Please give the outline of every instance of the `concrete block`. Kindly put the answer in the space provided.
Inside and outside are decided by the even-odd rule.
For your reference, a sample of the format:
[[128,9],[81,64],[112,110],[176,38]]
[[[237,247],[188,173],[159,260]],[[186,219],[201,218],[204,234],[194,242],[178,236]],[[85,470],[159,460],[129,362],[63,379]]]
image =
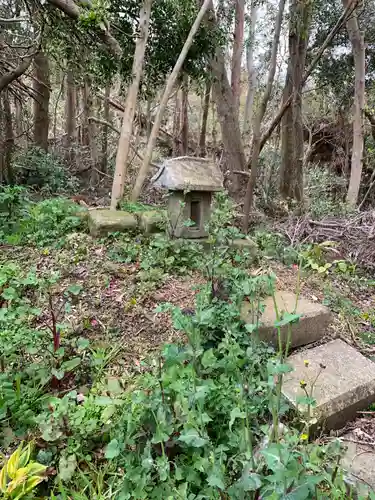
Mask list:
[[[299,322],[292,325],[292,330],[291,347],[297,347],[313,343],[321,339],[324,335],[330,322],[331,316],[329,309],[323,305],[298,297],[296,313],[301,315]],[[272,296],[264,300],[265,309],[260,318],[260,325],[258,331],[259,339],[276,347],[278,346],[278,333],[274,326],[276,321],[276,313]],[[297,297],[294,293],[281,291],[276,293],[275,297],[279,313],[286,312],[292,313],[295,310]],[[251,306],[248,302],[244,302],[241,312],[242,319],[247,323],[253,323]],[[283,344],[285,345],[287,340],[288,332],[288,324],[280,328]]]
[[342,459],[340,464],[347,473],[347,481],[355,485],[357,490],[360,487],[370,490],[375,491],[375,449],[374,444],[361,444],[359,438],[353,431],[342,436],[343,443],[347,449]]
[[[294,371],[285,375],[283,387],[283,394],[293,405],[297,407],[297,397],[306,395],[299,382],[303,380],[306,384],[305,390],[316,400],[316,407],[312,409],[312,416],[317,419],[319,426],[327,430],[341,428],[349,421],[355,417],[357,412],[366,408],[375,401],[375,364],[353,348],[340,339],[336,339],[325,344],[291,355],[288,359],[288,364],[294,367]],[[299,410],[305,414],[306,407],[300,405]]]
[[165,219],[163,211],[152,210],[152,211],[140,212],[138,215],[140,228],[145,234],[149,234],[158,232],[162,229],[165,222]]
[[89,229],[92,236],[104,236],[111,232],[133,230],[137,228],[138,226],[137,218],[131,213],[106,209],[97,209],[89,212]]

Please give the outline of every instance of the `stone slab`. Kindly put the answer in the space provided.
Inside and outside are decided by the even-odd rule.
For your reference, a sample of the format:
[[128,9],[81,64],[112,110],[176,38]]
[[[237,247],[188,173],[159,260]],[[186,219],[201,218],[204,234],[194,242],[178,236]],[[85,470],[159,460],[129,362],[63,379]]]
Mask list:
[[[295,294],[290,292],[280,291],[274,294],[280,316],[284,312],[295,312],[301,315],[299,322],[292,325],[291,347],[297,347],[313,343],[321,339],[324,335],[330,323],[331,318],[331,314],[328,308],[320,304],[313,302],[301,297],[297,298]],[[260,318],[260,325],[258,331],[259,339],[278,348],[278,333],[274,326],[277,321],[273,298],[269,297],[264,300],[265,309]],[[241,314],[242,319],[247,323],[254,323],[251,308],[251,304],[245,302],[242,307]],[[285,345],[288,337],[288,325],[284,325],[280,330],[283,344]]]
[[[312,409],[313,417],[317,419],[319,426],[327,430],[342,428],[346,423],[355,417],[357,412],[366,408],[375,401],[375,363],[365,357],[355,349],[340,339],[336,339],[325,344],[299,352],[290,356],[287,363],[294,367],[294,371],[285,375],[283,386],[283,393],[287,400],[297,407],[297,397],[306,395],[300,384],[301,379],[306,382],[306,390],[316,401],[316,407]],[[297,409],[303,413],[306,412],[306,408],[300,405]]]
[[140,229],[146,234],[150,234],[158,232],[162,229],[165,222],[165,217],[162,211],[153,210],[153,211],[142,212],[138,214],[139,220]]
[[189,157],[186,156],[173,158],[166,160],[161,168],[151,180],[155,186],[175,191],[183,191],[190,190],[208,192],[220,191],[223,190],[223,175],[218,165],[212,160],[205,158]]
[[375,491],[375,449],[374,445],[359,444],[360,439],[355,433],[351,432],[342,436],[343,443],[347,449],[341,461],[341,465],[347,473],[346,480],[358,488]]
[[112,232],[130,230],[135,230],[138,226],[137,219],[134,214],[128,212],[105,209],[90,210],[88,224],[91,235],[96,236],[104,236]]

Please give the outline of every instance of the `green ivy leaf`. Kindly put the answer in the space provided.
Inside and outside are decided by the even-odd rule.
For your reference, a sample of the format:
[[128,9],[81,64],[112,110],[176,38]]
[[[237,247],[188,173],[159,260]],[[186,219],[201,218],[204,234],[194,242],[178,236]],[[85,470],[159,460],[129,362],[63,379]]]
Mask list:
[[66,291],[75,296],[78,296],[82,290],[83,288],[81,285],[77,284],[72,284],[66,289],[68,290]]
[[209,350],[205,350],[201,360],[202,366],[205,368],[210,368],[214,367],[217,361],[216,357],[214,353],[213,349],[207,349]]
[[298,396],[296,399],[296,403],[302,405],[308,405],[314,407],[315,407],[317,403],[315,398],[306,396]]
[[242,419],[246,418],[246,413],[240,410],[240,408],[236,407],[231,410],[230,416],[229,429],[232,430],[232,427],[234,423],[237,418]]
[[200,436],[198,432],[194,429],[185,429],[180,435],[178,439],[179,441],[184,442],[187,446],[191,446],[197,448],[203,447],[207,442],[208,444],[208,440],[201,437]]
[[62,456],[59,461],[59,478],[64,482],[71,480],[74,474],[77,464],[76,456],[74,454],[67,457]]
[[2,296],[5,300],[11,300],[17,298],[18,295],[16,289],[12,287],[8,287],[3,291]]
[[298,322],[301,316],[302,315],[298,314],[284,313],[281,319],[280,320],[275,322],[274,326],[277,327],[282,327],[282,326]]
[[115,458],[119,456],[121,449],[120,445],[117,439],[112,439],[105,449],[105,458],[109,459],[110,460]]
[[219,470],[217,469],[216,469],[208,476],[207,481],[208,483],[211,487],[218,488],[221,490],[225,490],[225,485],[223,481],[223,477]]
[[66,361],[62,363],[61,368],[61,369],[67,371],[65,372],[69,372],[75,369],[81,362],[81,358],[77,357],[74,358]]

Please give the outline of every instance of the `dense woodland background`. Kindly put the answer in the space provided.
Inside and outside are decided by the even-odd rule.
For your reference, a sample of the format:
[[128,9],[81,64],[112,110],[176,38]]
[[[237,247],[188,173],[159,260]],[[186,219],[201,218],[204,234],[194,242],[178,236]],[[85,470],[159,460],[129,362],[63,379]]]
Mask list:
[[[146,181],[165,157],[180,155],[211,156],[223,169],[228,190],[236,199],[243,229],[247,230],[255,212],[275,216],[312,210],[332,215],[332,211],[371,207],[375,179],[374,156],[375,116],[373,109],[373,19],[375,6],[373,1],[348,0],[327,2],[317,0],[269,1],[248,0],[204,2],[197,20],[200,4],[193,0],[168,0],[120,3],[115,1],[76,4],[73,0],[27,1],[16,0],[1,2],[0,116],[1,184],[27,184],[39,189],[54,177],[57,190],[59,174],[75,180],[73,194],[87,194],[100,205],[108,205],[112,185],[111,205],[114,209],[122,197],[156,199]],[[195,20],[195,36],[185,44]]]

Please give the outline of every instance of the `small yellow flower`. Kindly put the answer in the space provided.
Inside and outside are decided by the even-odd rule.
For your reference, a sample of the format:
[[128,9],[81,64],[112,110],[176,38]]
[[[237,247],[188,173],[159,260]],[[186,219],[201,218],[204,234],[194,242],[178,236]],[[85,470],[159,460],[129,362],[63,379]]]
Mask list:
[[304,360],[304,364],[306,368],[307,367],[309,366],[309,361],[308,360]]
[[42,253],[43,255],[48,256],[50,252],[49,253],[49,248],[48,250],[47,248],[43,250]]
[[301,433],[300,439],[303,441],[307,441],[308,439],[308,434],[304,433],[302,435]]
[[300,386],[302,389],[306,388],[307,384],[305,380],[300,380]]

